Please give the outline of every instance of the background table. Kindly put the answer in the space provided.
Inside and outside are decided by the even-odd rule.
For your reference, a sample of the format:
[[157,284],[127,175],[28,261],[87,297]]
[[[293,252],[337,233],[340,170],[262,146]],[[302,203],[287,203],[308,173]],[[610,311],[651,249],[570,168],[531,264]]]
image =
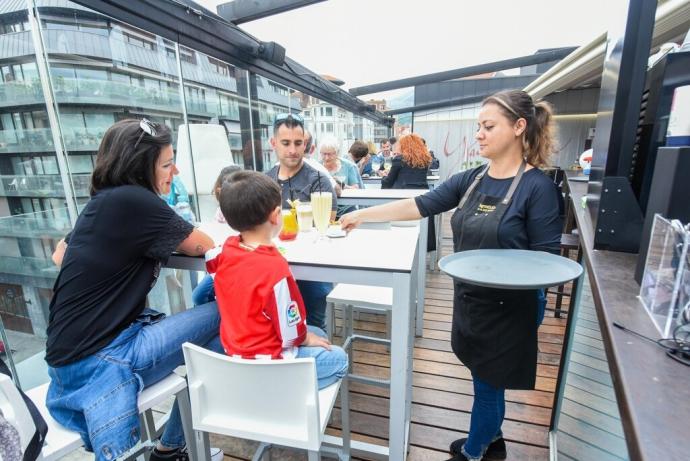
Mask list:
[[[369,443],[352,441],[352,455],[379,458],[387,456],[390,460],[404,460],[407,453],[412,393],[413,321],[417,260],[425,255],[418,252],[421,226],[408,227],[395,227],[386,230],[356,229],[343,238],[316,240],[316,231],[300,232],[296,240],[288,242],[276,240],[276,245],[282,249],[296,279],[389,287],[393,288],[393,302],[391,328],[391,347],[389,444],[388,448]],[[168,261],[166,267],[204,271],[205,267],[204,258],[174,254]],[[220,245],[233,232],[226,224],[203,224],[200,229],[207,233]],[[343,442],[337,437],[325,436],[324,443],[338,445]]]
[[[363,177],[362,180],[366,188],[371,188],[375,189],[381,187],[381,183],[382,177],[378,176],[372,176],[368,177]],[[440,181],[440,175],[430,175],[426,177],[429,185],[429,189],[432,189],[437,186]]]

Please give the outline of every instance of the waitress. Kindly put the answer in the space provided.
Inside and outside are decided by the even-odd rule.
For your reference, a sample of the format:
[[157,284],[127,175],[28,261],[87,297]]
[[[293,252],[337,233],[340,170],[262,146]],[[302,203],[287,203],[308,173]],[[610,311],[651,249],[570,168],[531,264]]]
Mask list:
[[[479,249],[523,249],[559,252],[562,224],[559,215],[559,195],[553,182],[538,169],[547,165],[554,146],[551,109],[547,102],[536,102],[524,91],[512,90],[498,93],[484,100],[480,111],[476,136],[481,155],[489,164],[455,174],[438,187],[422,196],[356,211],[343,216],[340,223],[348,231],[367,221],[413,220],[455,209],[451,222],[455,252]],[[491,459],[505,459],[507,455],[501,428],[505,412],[505,389],[534,389],[537,363],[537,333],[540,305],[538,291],[493,289],[455,282],[451,342],[455,355],[471,370],[474,387],[474,400],[468,437],[454,441],[450,447],[453,461]]]

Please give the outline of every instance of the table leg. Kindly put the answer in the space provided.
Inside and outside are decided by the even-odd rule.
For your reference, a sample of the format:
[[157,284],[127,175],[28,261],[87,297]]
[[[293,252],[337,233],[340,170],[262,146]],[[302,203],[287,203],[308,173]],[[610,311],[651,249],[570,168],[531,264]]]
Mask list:
[[407,398],[411,384],[409,380],[410,354],[411,345],[414,338],[410,335],[413,306],[410,302],[414,297],[411,287],[411,274],[400,273],[394,276],[393,291],[393,298],[391,344],[391,362],[390,383],[389,460],[404,460],[406,456],[408,443],[409,414]]
[[416,312],[415,335],[418,336],[422,336],[423,330],[423,317],[425,290],[426,268],[427,241],[428,237],[428,218],[423,218],[420,222],[420,232],[418,242],[418,259],[417,263],[416,290],[417,294],[416,301]]

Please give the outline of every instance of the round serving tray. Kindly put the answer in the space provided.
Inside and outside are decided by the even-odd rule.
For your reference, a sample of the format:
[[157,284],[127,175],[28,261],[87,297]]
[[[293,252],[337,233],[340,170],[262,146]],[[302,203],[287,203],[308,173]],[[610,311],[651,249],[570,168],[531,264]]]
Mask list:
[[481,249],[458,252],[444,257],[439,261],[440,269],[457,281],[487,287],[507,289],[528,289],[545,288],[560,285],[577,278],[581,275],[583,270],[580,264],[567,258],[549,253],[540,251],[509,249]]

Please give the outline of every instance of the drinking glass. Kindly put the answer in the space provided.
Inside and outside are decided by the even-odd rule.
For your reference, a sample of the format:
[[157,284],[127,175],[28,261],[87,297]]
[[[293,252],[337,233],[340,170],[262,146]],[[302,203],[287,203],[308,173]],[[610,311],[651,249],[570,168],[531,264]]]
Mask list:
[[389,157],[384,160],[384,167],[385,171],[389,172],[392,166],[392,159],[393,158]]
[[371,166],[374,173],[375,174],[378,172],[381,166],[381,161],[380,163],[379,159],[376,159],[371,161]]
[[320,237],[325,237],[330,221],[332,202],[332,194],[329,192],[315,192],[311,194],[311,205],[313,218],[315,227],[316,227]]
[[312,208],[311,204],[300,204],[297,208],[297,216],[299,231],[302,232],[307,232],[311,231],[313,221]]
[[298,230],[298,226],[297,222],[296,215],[291,209],[286,209],[281,211],[282,219],[282,227],[278,237],[281,240],[285,241],[294,240],[297,236]]

